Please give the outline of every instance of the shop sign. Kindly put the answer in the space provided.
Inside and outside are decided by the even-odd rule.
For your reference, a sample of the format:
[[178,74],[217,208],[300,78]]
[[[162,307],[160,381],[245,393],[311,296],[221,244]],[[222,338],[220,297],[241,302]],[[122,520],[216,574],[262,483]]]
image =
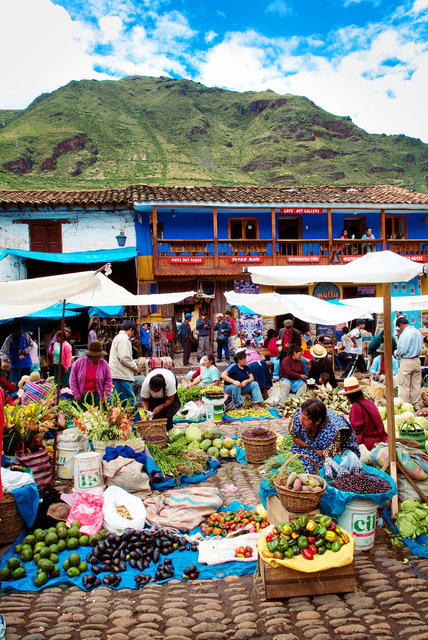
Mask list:
[[289,263],[317,263],[321,260],[319,256],[288,256],[287,259]]
[[263,256],[229,256],[228,260],[230,264],[231,263],[262,263],[263,261]]
[[295,215],[300,214],[298,215],[307,214],[322,214],[324,210],[321,208],[300,208],[292,207],[290,208],[280,208],[279,212],[282,214],[291,215]]
[[314,288],[312,294],[313,296],[326,301],[335,300],[340,298],[340,290],[335,284],[326,282],[327,283],[318,283]]
[[203,256],[199,257],[185,256],[170,256],[167,261],[171,264],[203,264],[204,262],[204,258]]
[[424,255],[414,255],[410,256],[404,256],[406,257],[412,261],[419,262],[425,262],[426,256]]
[[362,257],[362,255],[356,255],[354,256],[340,256],[342,261],[342,262],[346,263],[351,262],[357,259]]

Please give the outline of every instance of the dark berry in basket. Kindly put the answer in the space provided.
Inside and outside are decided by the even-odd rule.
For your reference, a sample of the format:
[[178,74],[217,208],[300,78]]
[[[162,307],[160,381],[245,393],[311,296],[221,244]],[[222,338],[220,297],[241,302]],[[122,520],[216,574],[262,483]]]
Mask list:
[[367,494],[386,493],[391,489],[391,485],[386,480],[375,475],[364,472],[362,473],[355,473],[339,477],[330,482],[330,485],[340,490],[345,491],[352,492],[360,495]]
[[252,430],[247,430],[242,433],[242,437],[243,436],[250,439],[252,438],[263,439],[267,439],[271,438],[273,434],[270,430],[260,427],[261,428],[250,429]]

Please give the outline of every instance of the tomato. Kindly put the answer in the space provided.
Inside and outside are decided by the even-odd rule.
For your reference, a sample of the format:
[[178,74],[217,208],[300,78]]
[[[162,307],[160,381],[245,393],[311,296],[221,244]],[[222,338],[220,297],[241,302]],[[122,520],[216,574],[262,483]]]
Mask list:
[[242,522],[243,522],[244,525],[248,524],[250,522],[248,518],[243,518]]
[[268,526],[268,522],[266,521],[262,522],[260,525],[260,529],[266,528]]
[[215,527],[213,530],[213,535],[216,536],[222,535],[221,534],[222,532],[220,528],[219,527]]
[[310,544],[308,548],[314,555],[317,551],[317,546],[316,548],[315,544]]
[[234,521],[236,523],[240,523],[242,522],[242,518],[238,516],[235,516]]
[[312,551],[308,548],[304,548],[303,550],[302,548],[302,555],[305,559],[312,560],[313,560],[313,555]]
[[237,548],[236,551],[237,554],[245,554],[245,548],[242,546],[241,546]]
[[245,547],[245,552],[250,552],[252,555],[253,551],[252,547],[248,546]]
[[270,541],[274,538],[274,534],[272,532],[266,535],[266,541]]
[[313,536],[309,536],[307,537],[309,544],[314,544],[315,540],[315,537]]
[[249,530],[250,533],[253,533],[257,531],[256,527],[255,526],[251,526]]
[[252,558],[252,551],[250,552],[246,552],[245,554],[245,558]]

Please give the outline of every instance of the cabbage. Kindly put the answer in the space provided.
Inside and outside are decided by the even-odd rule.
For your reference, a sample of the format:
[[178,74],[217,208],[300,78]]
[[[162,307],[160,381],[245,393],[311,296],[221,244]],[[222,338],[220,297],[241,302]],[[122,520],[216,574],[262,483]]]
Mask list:
[[419,426],[421,428],[425,430],[428,430],[428,420],[424,417],[420,416],[416,416],[413,423],[415,426]]
[[403,422],[405,422],[412,425],[415,417],[414,413],[407,411],[405,413],[404,411],[401,415],[403,418]]
[[215,447],[209,447],[207,451],[207,454],[216,458],[218,458],[220,455],[220,451]]
[[184,432],[180,429],[176,427],[174,427],[168,434],[168,441],[172,443],[176,441],[180,436],[184,435]]
[[236,447],[234,446],[233,448],[229,450],[229,453],[230,457],[235,457],[236,459]]
[[185,429],[185,434],[186,442],[201,441],[202,437],[202,433],[199,428],[195,425],[190,425]]
[[409,412],[414,414],[415,412],[412,404],[410,403],[403,403],[400,408],[402,412]]
[[230,453],[228,449],[224,447],[220,449],[220,457],[224,458],[229,457]]
[[403,414],[399,414],[394,416],[395,425],[399,427],[401,427],[405,421],[404,415]]
[[223,446],[222,441],[220,438],[213,439],[212,446],[215,447],[220,450],[222,447]]
[[399,397],[395,397],[393,400],[394,404],[394,407],[401,408],[402,404],[403,404],[403,400]]
[[223,447],[229,450],[233,448],[234,444],[234,440],[231,439],[233,438],[225,438],[223,441]]
[[386,419],[386,407],[379,406],[378,409],[380,415],[383,421],[384,420]]
[[200,442],[196,440],[191,442],[190,443],[187,447],[188,450],[200,450],[201,448]]

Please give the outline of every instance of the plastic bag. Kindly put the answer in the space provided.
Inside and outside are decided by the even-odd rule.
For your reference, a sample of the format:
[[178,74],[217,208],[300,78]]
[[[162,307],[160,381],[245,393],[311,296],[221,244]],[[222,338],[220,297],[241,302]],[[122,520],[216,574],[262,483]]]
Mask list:
[[[141,499],[131,494],[119,487],[111,486],[104,493],[103,520],[104,528],[111,532],[120,533],[129,528],[137,530],[141,530],[145,527],[146,514],[146,510]],[[121,507],[125,509],[120,510],[127,515],[129,514],[129,518],[122,515],[116,510]]]
[[204,406],[199,406],[193,401],[188,401],[185,405],[182,411],[186,416],[190,420],[198,420],[201,416],[205,415],[205,410]]
[[79,521],[81,525],[80,529],[81,533],[91,536],[97,534],[102,527],[103,517],[103,492],[102,488],[96,488],[91,490],[76,492],[76,498],[67,518],[66,524],[69,527],[73,521]]
[[331,457],[327,457],[324,461],[324,466],[325,474],[327,478],[331,479],[333,478],[335,473],[338,474],[339,472],[339,466],[337,462],[332,458]]
[[358,472],[362,470],[363,466],[360,460],[355,453],[349,450],[345,450],[342,455],[342,460],[339,466],[339,475],[345,475],[354,472]]

